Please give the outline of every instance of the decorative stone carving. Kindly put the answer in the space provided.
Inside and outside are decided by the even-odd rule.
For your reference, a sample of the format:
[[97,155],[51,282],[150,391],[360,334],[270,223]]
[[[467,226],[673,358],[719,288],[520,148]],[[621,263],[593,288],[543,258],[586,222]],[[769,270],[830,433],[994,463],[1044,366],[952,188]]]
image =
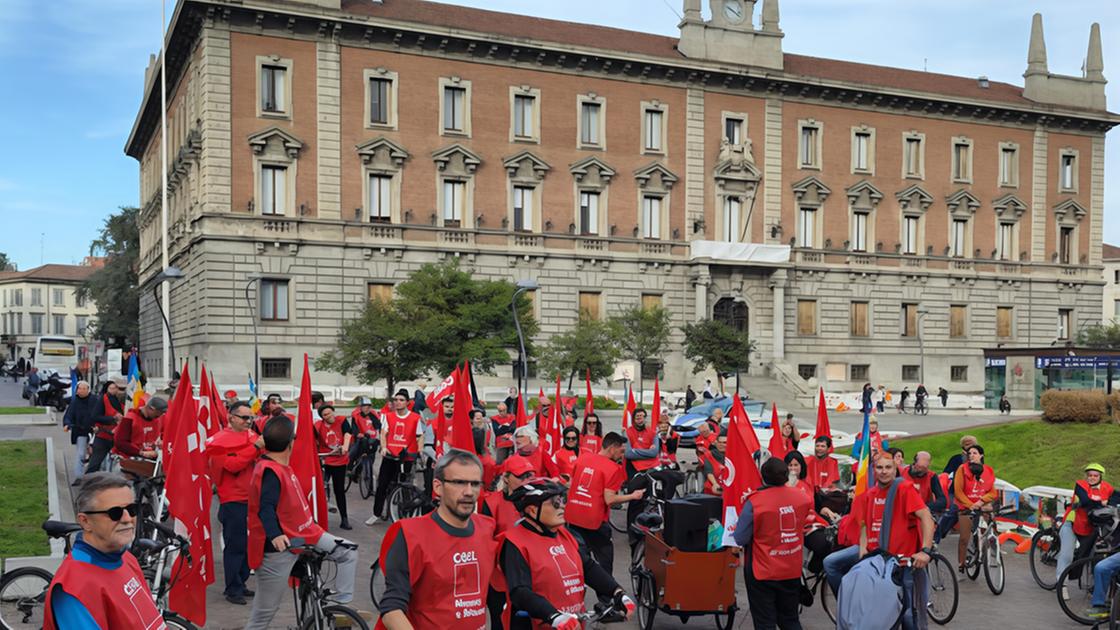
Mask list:
[[1079,221],[1087,214],[1087,210],[1074,199],[1068,199],[1053,208],[1054,214],[1058,221],[1063,222],[1068,220],[1068,215],[1072,214],[1074,219]]
[[537,182],[542,181],[547,173],[552,167],[529,151],[523,151],[515,155],[504,159],[503,164],[510,178],[515,181],[528,181]]
[[829,195],[831,194],[831,190],[820,180],[814,176],[810,176],[792,184],[792,190],[799,205],[818,206],[822,205]]
[[436,164],[439,171],[452,175],[473,175],[482,161],[479,156],[460,144],[457,143],[432,153],[433,160]]
[[303,148],[303,143],[291,134],[277,127],[271,127],[249,136],[248,142],[255,155],[262,155],[271,146],[278,148],[290,159],[296,159]]
[[997,215],[1002,219],[1018,219],[1027,209],[1027,205],[1013,194],[1008,194],[993,202],[993,207]]
[[596,156],[592,156],[572,164],[569,169],[575,181],[583,186],[602,188],[609,184],[617,172]]
[[845,190],[851,209],[870,212],[876,208],[883,197],[883,193],[867,180],[863,180]]
[[951,214],[957,214],[961,215],[974,214],[981,204],[980,200],[973,195],[966,189],[962,189],[946,197],[946,203]]
[[404,162],[410,157],[409,153],[397,144],[383,136],[356,146],[356,150],[365,165],[382,170],[398,170],[403,167]]
[[896,193],[900,208],[904,212],[911,212],[924,213],[932,205],[934,198],[919,185],[913,185],[900,192]]
[[659,162],[655,162],[635,172],[634,176],[638,184],[639,188],[644,190],[648,189],[670,191],[679,178]]

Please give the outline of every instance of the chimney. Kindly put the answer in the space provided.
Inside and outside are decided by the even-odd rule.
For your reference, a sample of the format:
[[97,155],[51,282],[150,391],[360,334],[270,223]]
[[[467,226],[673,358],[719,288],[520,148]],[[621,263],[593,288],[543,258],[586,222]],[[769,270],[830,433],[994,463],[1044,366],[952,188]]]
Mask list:
[[1035,13],[1033,17],[1028,54],[1028,65],[1025,76],[1036,74],[1048,74],[1048,70],[1046,48],[1043,31],[1043,23],[1041,13]]
[[1103,72],[1103,55],[1099,23],[1094,23],[1091,27],[1085,70],[1085,78],[1094,81],[1106,81]]

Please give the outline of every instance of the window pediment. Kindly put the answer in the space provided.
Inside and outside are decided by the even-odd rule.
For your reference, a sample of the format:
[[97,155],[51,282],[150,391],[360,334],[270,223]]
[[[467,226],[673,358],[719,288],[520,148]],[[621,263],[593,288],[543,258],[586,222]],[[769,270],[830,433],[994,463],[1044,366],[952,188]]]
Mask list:
[[591,185],[606,186],[616,174],[616,171],[596,156],[592,156],[572,164],[569,169],[574,178],[577,183]]
[[363,164],[388,169],[400,169],[410,156],[408,152],[398,145],[385,137],[380,137],[356,146],[357,153],[361,157]]
[[993,202],[993,207],[996,213],[1000,218],[1007,219],[1017,219],[1026,211],[1027,207],[1019,198],[1012,194],[1008,194]]
[[714,177],[720,184],[725,186],[728,181],[738,182],[757,183],[761,178],[761,173],[755,165],[753,159],[749,154],[749,149],[744,153],[732,153],[718,161],[714,169]]
[[852,209],[870,211],[875,209],[883,197],[882,192],[866,180],[863,180],[845,190]]
[[981,204],[980,200],[978,199],[967,190],[961,189],[955,193],[946,197],[946,202],[951,214],[974,214]]
[[798,202],[803,205],[818,206],[822,205],[827,198],[831,194],[831,190],[820,180],[814,176],[810,176],[797,182],[792,185],[792,190]]
[[473,175],[482,161],[479,156],[460,144],[456,143],[432,153],[433,159],[439,171],[454,175]]
[[515,155],[504,159],[503,164],[511,178],[530,181],[542,181],[547,173],[552,167],[529,151],[523,151]]
[[924,213],[932,205],[934,198],[919,185],[913,185],[895,194],[899,203],[900,209],[904,212],[915,212]]
[[659,162],[655,162],[635,172],[634,176],[638,183],[639,188],[643,189],[670,190],[679,178]]
[[1072,218],[1079,221],[1088,213],[1086,209],[1073,199],[1068,199],[1053,208],[1053,212],[1059,221],[1066,221]]
[[293,135],[277,127],[271,127],[249,136],[248,142],[255,155],[262,155],[271,146],[281,151],[290,159],[296,159],[303,148],[303,143]]

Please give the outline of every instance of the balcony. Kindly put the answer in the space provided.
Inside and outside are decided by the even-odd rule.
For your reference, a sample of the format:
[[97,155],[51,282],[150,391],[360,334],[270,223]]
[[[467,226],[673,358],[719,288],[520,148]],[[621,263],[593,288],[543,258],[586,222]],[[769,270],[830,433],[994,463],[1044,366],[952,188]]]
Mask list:
[[544,240],[541,235],[529,233],[514,233],[511,237],[511,246],[520,249],[538,249],[542,248],[544,244]]

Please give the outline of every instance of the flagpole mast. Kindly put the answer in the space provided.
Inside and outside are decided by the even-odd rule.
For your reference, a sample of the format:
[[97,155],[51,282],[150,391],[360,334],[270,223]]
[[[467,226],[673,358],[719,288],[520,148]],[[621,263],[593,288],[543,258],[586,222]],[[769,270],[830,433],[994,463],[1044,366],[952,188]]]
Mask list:
[[[167,186],[167,157],[168,153],[167,140],[166,63],[166,0],[161,0],[160,47],[160,92],[161,114],[161,238],[162,269],[165,273],[169,266],[168,223],[169,224]],[[165,326],[162,333],[162,353],[163,375],[170,380],[174,359],[168,354],[171,341],[169,327]],[[169,283],[165,280],[162,284],[162,302],[170,310],[170,299]]]

